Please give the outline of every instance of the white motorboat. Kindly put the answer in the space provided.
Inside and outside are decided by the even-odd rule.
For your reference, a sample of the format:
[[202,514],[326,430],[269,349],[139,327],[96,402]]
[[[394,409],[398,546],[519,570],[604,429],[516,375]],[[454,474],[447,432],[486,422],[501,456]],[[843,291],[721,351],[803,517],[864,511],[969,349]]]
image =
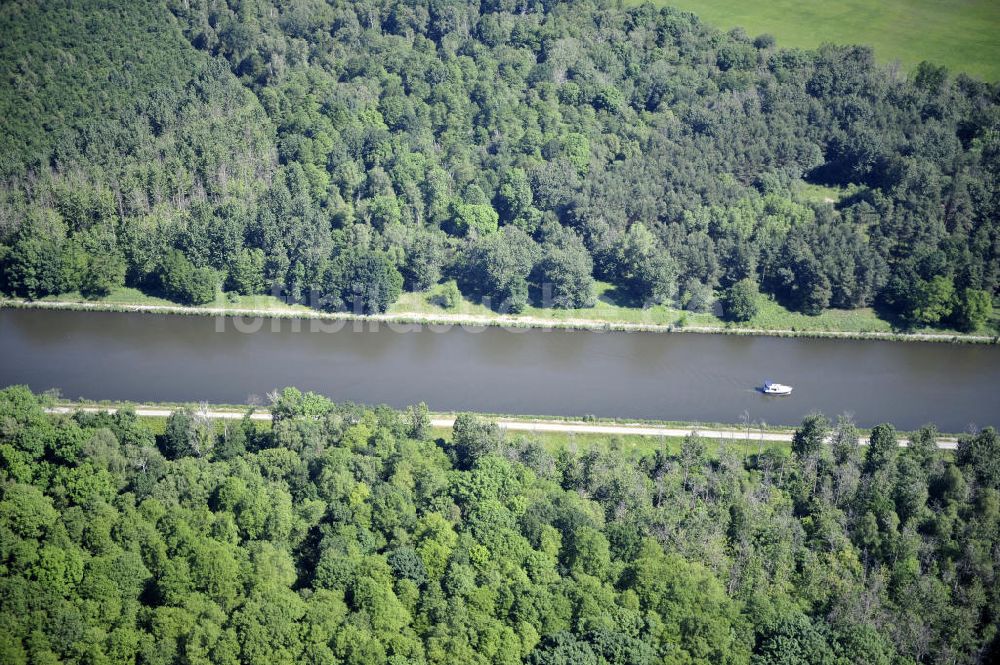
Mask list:
[[764,394],[781,396],[791,394],[793,387],[770,381],[765,381],[761,390]]

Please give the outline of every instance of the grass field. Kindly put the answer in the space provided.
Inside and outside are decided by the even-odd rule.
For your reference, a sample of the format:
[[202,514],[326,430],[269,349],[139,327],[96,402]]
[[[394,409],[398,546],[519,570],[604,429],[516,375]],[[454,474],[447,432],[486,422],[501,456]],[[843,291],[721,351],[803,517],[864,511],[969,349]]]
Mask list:
[[[768,32],[776,37],[779,46],[811,48],[825,42],[872,45],[880,62],[899,61],[907,71],[923,60],[929,60],[989,81],[1000,81],[1000,0],[816,0],[652,0],[654,4],[674,6],[695,13],[707,23],[723,29],[742,27],[752,36]],[[640,0],[625,0],[630,4],[641,4]]]

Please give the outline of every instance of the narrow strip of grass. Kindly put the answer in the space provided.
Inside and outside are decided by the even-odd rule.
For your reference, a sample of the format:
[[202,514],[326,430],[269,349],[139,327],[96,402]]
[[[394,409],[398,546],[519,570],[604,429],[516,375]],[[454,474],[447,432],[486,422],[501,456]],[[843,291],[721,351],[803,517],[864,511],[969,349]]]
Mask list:
[[[679,455],[683,437],[650,436],[644,435],[617,435],[593,433],[508,431],[506,439],[516,445],[531,442],[537,443],[553,455],[562,450],[584,452],[594,449],[617,452],[630,459],[637,460],[661,450],[671,456]],[[762,444],[753,440],[747,441],[734,439],[733,441],[721,440],[706,440],[710,458],[716,459],[722,446],[733,447],[745,454],[752,454],[762,450],[774,449],[785,455],[790,454],[790,443],[769,441]],[[139,420],[155,435],[159,436],[165,433],[167,418],[155,416],[139,416]],[[431,429],[431,438],[451,441],[452,429],[447,427],[435,427]],[[258,432],[269,432],[272,424],[268,421],[253,421]],[[216,432],[221,434],[227,425],[235,425],[236,421],[220,421],[215,422]]]
[[[596,425],[634,425],[678,429],[730,431],[736,436],[746,436],[746,427],[740,424],[658,420],[652,419],[611,417],[586,415],[580,416],[557,416],[534,414],[507,414],[476,411],[475,415],[489,420],[500,421],[589,424]],[[245,405],[217,404],[206,404],[194,402],[150,402],[136,403],[107,400],[99,401],[75,401],[63,399],[55,395],[50,395],[44,406],[72,408],[113,409],[132,407],[138,409],[157,409],[165,411],[172,411],[184,408],[199,409],[205,406],[212,411],[242,414],[252,407]],[[775,425],[766,425],[763,432],[793,434],[795,427]],[[460,412],[454,411],[429,412],[430,418],[455,418]],[[753,424],[750,433],[751,437],[762,431],[758,424]],[[269,413],[269,408],[254,406],[254,413]],[[610,435],[597,433],[582,433],[586,435],[605,437]],[[162,416],[144,416],[154,420],[163,420]],[[522,434],[527,432],[512,430],[512,433]],[[863,435],[868,430],[860,430]]]
[[[732,438],[708,440],[719,445],[734,445],[749,448],[764,446],[790,449],[790,442],[774,441],[761,441],[757,438],[762,432],[793,434],[796,428],[784,426],[767,426],[763,429],[755,424],[748,431],[744,425],[728,423],[697,423],[678,421],[588,417],[584,420],[567,417],[532,415],[493,414],[480,412],[473,414],[492,421],[572,423],[623,425],[631,424],[672,429],[689,429],[693,431],[718,431],[731,434]],[[573,442],[578,445],[595,442],[620,441],[642,450],[654,450],[663,445],[679,445],[684,437],[642,434],[616,434],[589,432],[528,431],[510,429],[507,434],[512,439],[522,438],[547,443],[559,444]],[[187,403],[148,403],[138,404],[127,402],[75,402],[57,399],[49,396],[44,403],[46,407],[91,408],[114,409],[128,407],[158,409],[169,411],[185,408],[200,408],[203,404]],[[137,416],[157,434],[163,433],[166,416]],[[207,405],[210,411],[228,411],[242,414],[250,407],[230,405]],[[431,428],[438,438],[450,439],[452,428],[435,426]],[[269,419],[253,420],[259,431],[270,431],[272,424]],[[456,412],[433,412],[428,415],[435,418],[456,416]],[[939,439],[955,439],[962,436],[954,433],[938,432]],[[239,422],[235,419],[216,420],[218,427]],[[910,438],[915,432],[897,431],[897,437]],[[870,428],[858,428],[859,436],[870,435]],[[268,409],[256,407],[255,412],[267,413]]]
[[[639,308],[617,304],[612,297],[614,286],[603,282],[596,282],[598,301],[594,307],[583,309],[558,309],[529,306],[518,316],[554,322],[571,322],[576,320],[657,326],[670,326],[677,330],[688,328],[717,328],[721,332],[737,332],[741,330],[780,331],[792,333],[876,333],[897,336],[902,341],[908,335],[935,335],[969,337],[965,333],[949,328],[921,328],[903,331],[896,328],[870,308],[847,310],[829,309],[818,315],[812,316],[789,310],[769,296],[761,295],[758,301],[759,314],[747,322],[736,324],[725,321],[716,313],[691,312],[663,305]],[[464,298],[454,309],[446,309],[438,304],[443,285],[438,285],[425,292],[405,292],[389,310],[388,314],[400,314],[497,316],[495,312],[484,306]],[[996,316],[980,335],[989,337],[1000,334],[1000,316]]]
[[757,316],[742,324],[727,323],[715,313],[688,312],[663,305],[641,308],[626,306],[615,301],[613,285],[597,282],[597,291],[599,298],[595,307],[582,309],[558,309],[530,306],[517,315],[504,315],[465,298],[454,308],[446,309],[437,303],[443,284],[425,291],[404,293],[385,315],[361,316],[348,313],[323,312],[300,305],[289,305],[272,296],[245,296],[230,300],[221,296],[213,303],[196,307],[187,307],[142,294],[134,289],[120,289],[103,299],[89,300],[71,293],[34,301],[0,298],[0,307],[25,308],[50,308],[87,311],[138,312],[185,315],[271,316],[275,317],[381,321],[400,323],[513,327],[518,328],[558,328],[609,331],[686,332],[723,334],[878,339],[893,341],[930,341],[997,344],[1000,340],[1000,309],[986,329],[974,335],[948,329],[928,328],[901,331],[869,309],[843,310],[830,309],[814,317],[791,311],[764,294],[759,297]]
[[[179,303],[153,295],[132,287],[120,287],[112,290],[109,295],[97,298],[87,298],[77,291],[66,292],[56,295],[51,295],[40,298],[37,302],[71,302],[85,304],[128,305],[136,305],[162,307],[178,307]],[[304,305],[290,305],[281,298],[262,294],[246,296],[230,292],[224,292],[220,290],[212,301],[198,306],[191,306],[192,309],[226,309],[271,310],[278,312],[302,312],[306,313],[315,311]]]

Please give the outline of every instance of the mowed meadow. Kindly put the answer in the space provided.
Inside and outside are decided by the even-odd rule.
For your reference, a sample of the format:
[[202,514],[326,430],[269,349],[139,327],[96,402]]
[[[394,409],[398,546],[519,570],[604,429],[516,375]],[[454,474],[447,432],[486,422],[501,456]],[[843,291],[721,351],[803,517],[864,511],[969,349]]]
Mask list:
[[[856,0],[651,0],[654,4],[672,6],[695,13],[706,22],[723,29],[742,27],[752,36],[767,33],[774,35],[782,47],[813,48],[824,42],[843,44],[866,44],[874,47],[879,60],[886,63],[897,61],[907,70],[926,59],[989,81],[1000,81],[1000,40],[996,37],[1000,22],[1000,3],[995,0],[883,0],[876,2]],[[634,0],[626,0],[631,4],[642,4]]]

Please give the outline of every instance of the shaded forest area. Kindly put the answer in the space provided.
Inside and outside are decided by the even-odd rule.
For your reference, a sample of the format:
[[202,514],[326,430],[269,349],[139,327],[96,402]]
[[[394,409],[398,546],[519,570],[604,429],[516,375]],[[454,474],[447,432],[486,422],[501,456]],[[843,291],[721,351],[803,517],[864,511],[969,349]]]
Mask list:
[[259,429],[248,419],[213,424],[197,410],[177,410],[158,436],[132,412],[47,416],[42,401],[21,386],[0,391],[0,662],[9,663],[345,663],[506,663],[594,665],[789,663],[889,665],[994,662],[1000,653],[1000,463],[1000,440],[992,428],[963,438],[955,455],[936,449],[934,428],[924,428],[902,449],[890,424],[877,426],[863,449],[851,422],[810,415],[797,431],[791,452],[723,444],[715,456],[695,434],[686,439],[676,455],[660,450],[635,462],[614,449],[552,452],[531,439],[511,438],[488,420],[460,415],[448,440],[432,440],[425,407],[399,411],[340,404],[290,388],[275,396],[273,429]]
[[[547,288],[546,306],[578,308],[594,303],[594,278],[611,283],[620,303],[668,303],[703,311],[719,295],[729,319],[747,319],[753,309],[732,305],[761,290],[796,312],[871,306],[902,326],[944,325],[972,331],[988,320],[1000,280],[1000,117],[997,87],[925,62],[910,74],[878,66],[867,48],[826,46],[815,51],[779,49],[772,37],[711,30],[691,14],[647,5],[624,9],[612,2],[457,1],[372,2],[171,0],[122,3],[14,0],[0,6],[0,179],[0,257],[3,291],[32,298],[74,290],[97,298],[126,283],[191,305],[210,301],[220,287],[239,294],[271,293],[326,309],[384,310],[404,289],[419,290],[453,278],[464,295],[516,313]],[[834,204],[800,194],[802,179],[831,187]]]

